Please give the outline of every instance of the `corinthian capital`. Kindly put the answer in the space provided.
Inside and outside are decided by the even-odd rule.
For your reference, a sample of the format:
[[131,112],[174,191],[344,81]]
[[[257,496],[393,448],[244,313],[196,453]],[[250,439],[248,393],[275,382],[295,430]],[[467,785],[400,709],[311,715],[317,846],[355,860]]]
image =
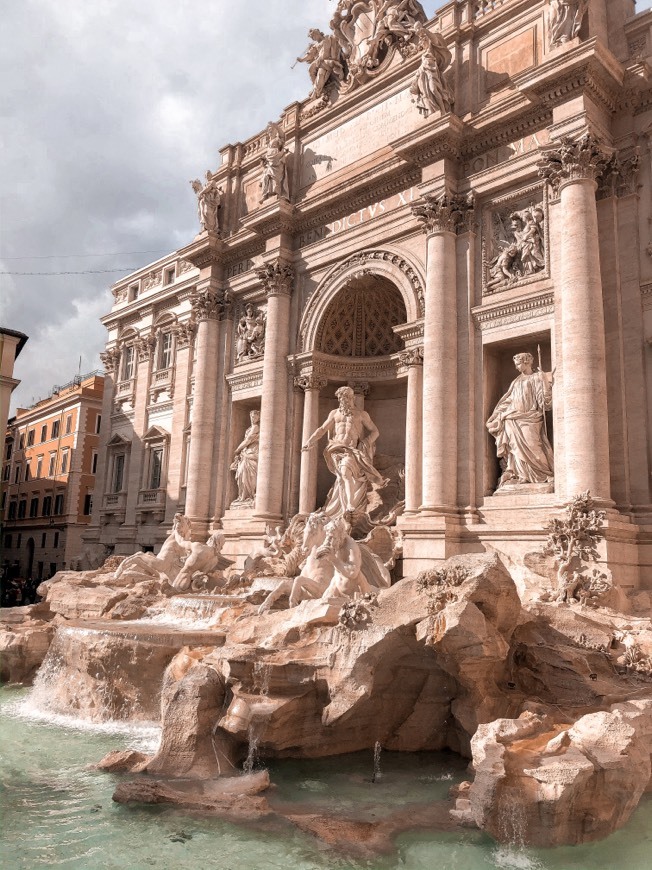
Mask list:
[[304,391],[312,390],[316,390],[320,391],[326,387],[328,382],[326,378],[321,378],[314,374],[295,377],[294,382],[295,387]]
[[109,349],[99,355],[104,368],[107,373],[114,373],[118,367],[121,355],[121,350],[117,347]]
[[261,282],[267,296],[269,297],[281,295],[291,295],[295,276],[293,267],[285,261],[279,259],[274,263],[270,263],[256,269],[256,276]]
[[422,201],[412,207],[413,214],[422,224],[426,233],[442,232],[446,231],[455,233],[466,226],[474,206],[473,197],[451,196],[443,194],[438,196],[430,195],[423,196]]
[[225,301],[225,296],[224,291],[216,291],[210,288],[206,288],[199,291],[191,300],[191,304],[194,318],[198,321],[219,319],[224,309]]
[[150,359],[156,345],[156,337],[152,334],[140,336],[137,340],[136,345],[139,361],[144,362]]
[[190,320],[178,324],[175,331],[177,343],[177,347],[180,348],[189,346],[196,331],[196,324],[194,321]]
[[415,366],[423,366],[423,348],[421,347],[407,349],[399,354],[400,363],[404,366],[408,367]]
[[542,161],[538,164],[539,175],[547,181],[556,194],[564,183],[579,180],[590,180],[595,181],[601,176],[611,159],[611,151],[600,144],[589,132],[579,138],[565,137],[560,140],[559,146],[545,152]]

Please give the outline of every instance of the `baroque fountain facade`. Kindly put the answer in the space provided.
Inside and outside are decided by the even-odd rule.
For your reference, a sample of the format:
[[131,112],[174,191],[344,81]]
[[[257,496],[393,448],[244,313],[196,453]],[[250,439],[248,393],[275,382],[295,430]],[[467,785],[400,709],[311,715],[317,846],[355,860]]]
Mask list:
[[[41,587],[44,602],[5,619],[3,678],[38,682],[52,708],[93,719],[162,719],[162,743],[154,756],[117,753],[102,767],[135,773],[115,790],[118,802],[167,802],[248,819],[266,816],[269,776],[251,765],[252,747],[263,757],[320,757],[376,747],[407,752],[449,749],[473,760],[472,774],[451,796],[450,824],[475,826],[506,840],[505,810],[519,805],[521,838],[541,846],[602,838],[626,823],[649,784],[652,746],[652,531],[649,458],[652,403],[648,386],[652,262],[645,249],[649,237],[652,111],[647,66],[652,14],[635,16],[631,1],[448,3],[428,22],[419,2],[355,3],[340,0],[327,34],[311,29],[305,54],[313,91],[249,141],[221,149],[222,165],[194,182],[200,231],[188,246],[115,284],[108,328],[103,440],[93,521],[86,537],[86,571],[61,573]],[[324,837],[326,822],[305,817],[298,824]]]

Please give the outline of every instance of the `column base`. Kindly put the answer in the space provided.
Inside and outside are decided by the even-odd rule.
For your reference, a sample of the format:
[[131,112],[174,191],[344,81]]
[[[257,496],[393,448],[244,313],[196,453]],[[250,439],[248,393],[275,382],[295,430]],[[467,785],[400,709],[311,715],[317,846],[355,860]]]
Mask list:
[[[413,576],[421,571],[430,569],[449,558],[462,552],[462,523],[458,514],[431,513],[428,511],[403,515],[398,518],[397,525],[403,536],[403,576]],[[477,551],[482,553],[482,546]],[[464,552],[471,552],[465,548]]]
[[225,535],[225,544],[222,551],[225,556],[236,559],[234,567],[238,570],[242,568],[247,557],[251,554],[253,550],[261,546],[269,528],[283,523],[279,517],[271,520],[256,515],[252,507],[231,507],[225,513],[220,522]]

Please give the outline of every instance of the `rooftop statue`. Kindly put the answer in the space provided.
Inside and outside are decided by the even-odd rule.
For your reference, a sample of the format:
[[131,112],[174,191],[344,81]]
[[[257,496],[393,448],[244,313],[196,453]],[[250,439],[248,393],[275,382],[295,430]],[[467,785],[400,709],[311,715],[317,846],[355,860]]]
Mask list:
[[449,87],[444,78],[444,73],[451,64],[452,55],[441,35],[437,33],[432,33],[418,22],[415,26],[419,49],[421,53],[421,63],[411,87],[411,93],[415,97],[418,110],[426,117],[437,112],[443,115],[447,114],[451,111],[454,100]]
[[549,26],[550,44],[554,47],[565,43],[578,36],[584,18],[589,6],[589,0],[551,0],[549,14]]
[[497,453],[503,468],[498,490],[508,485],[551,484],[554,480],[554,460],[552,447],[547,436],[545,414],[552,406],[552,374],[541,371],[533,372],[533,356],[529,353],[521,353],[514,356],[514,362],[519,374],[497,405],[487,423],[487,429],[496,439]]
[[285,147],[285,136],[278,124],[269,123],[267,130],[267,145],[265,155],[262,160],[264,168],[263,175],[260,183],[261,189],[261,197],[263,201],[274,196],[280,198],[289,199],[289,187],[287,167],[287,159],[290,152]]
[[212,174],[209,169],[206,173],[206,180],[203,184],[198,178],[190,182],[194,191],[198,198],[198,214],[200,225],[200,232],[206,231],[217,234],[220,230],[218,213],[221,206],[223,195],[223,191],[213,179]]
[[344,385],[335,392],[340,406],[330,413],[324,423],[309,438],[303,447],[305,451],[317,444],[324,435],[328,434],[328,443],[323,453],[328,467],[337,479],[328,496],[323,511],[326,516],[333,517],[346,516],[351,523],[355,516],[366,512],[369,488],[373,483],[384,484],[385,480],[373,465],[375,443],[379,436],[378,430],[367,412],[360,410],[355,406],[353,388]]
[[340,43],[334,35],[325,36],[323,32],[317,29],[311,29],[308,34],[313,41],[308,47],[302,56],[297,58],[297,62],[306,62],[310,64],[309,73],[314,88],[309,98],[314,99],[321,98],[327,85],[331,82],[340,83],[344,77],[344,67],[342,63],[342,51]]

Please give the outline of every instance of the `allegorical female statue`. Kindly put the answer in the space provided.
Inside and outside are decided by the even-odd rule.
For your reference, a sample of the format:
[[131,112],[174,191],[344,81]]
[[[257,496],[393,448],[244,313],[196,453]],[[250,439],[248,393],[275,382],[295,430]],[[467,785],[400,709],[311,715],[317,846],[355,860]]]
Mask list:
[[253,505],[255,500],[258,463],[260,428],[260,412],[253,409],[250,413],[250,425],[246,432],[243,440],[235,450],[234,458],[231,468],[235,473],[235,478],[238,491],[238,496],[233,504],[240,505]]
[[443,115],[450,113],[453,102],[453,96],[444,78],[444,72],[451,65],[452,55],[441,35],[437,33],[432,33],[418,22],[415,26],[419,48],[421,52],[421,63],[409,92],[416,98],[416,105],[421,114],[426,117],[438,111]]
[[527,352],[514,355],[514,363],[520,374],[512,383],[508,391],[500,400],[486,424],[488,430],[496,439],[497,452],[503,470],[498,489],[510,485],[542,484],[554,482],[554,462],[553,451],[546,430],[545,412],[552,407],[552,374],[541,371],[533,372],[533,356]]

